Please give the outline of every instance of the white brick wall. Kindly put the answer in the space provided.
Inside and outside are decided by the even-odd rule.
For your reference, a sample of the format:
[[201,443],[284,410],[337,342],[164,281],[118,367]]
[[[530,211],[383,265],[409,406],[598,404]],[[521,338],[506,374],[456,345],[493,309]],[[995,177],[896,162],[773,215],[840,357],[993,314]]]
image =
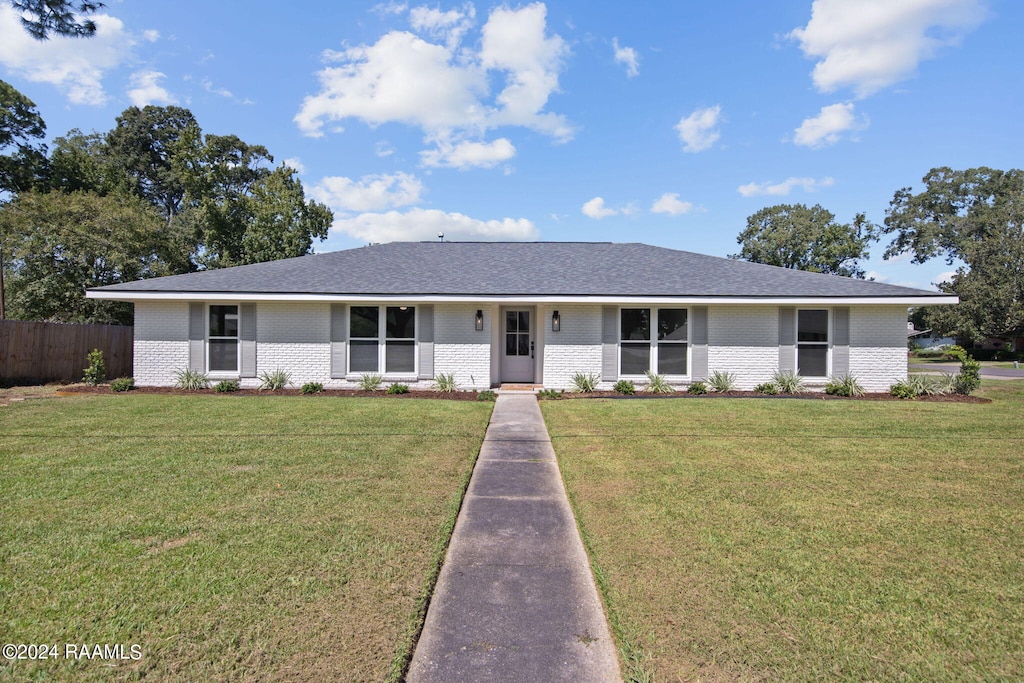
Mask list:
[[[257,308],[257,374],[281,368],[290,371],[294,385],[316,380],[331,388],[353,388],[354,382],[330,379],[330,305],[319,303],[258,303]],[[778,310],[776,306],[709,306],[709,371],[720,370],[736,373],[740,388],[750,388],[771,378],[778,366]],[[491,343],[494,307],[458,304],[436,304],[434,316],[435,373],[454,373],[462,388],[486,389],[493,385]],[[885,391],[894,382],[906,377],[905,306],[852,306],[850,318],[850,370],[868,391]],[[188,367],[188,302],[137,302],[135,308],[134,375],[139,386],[172,385],[176,372]],[[578,371],[601,374],[602,306],[593,305],[560,305],[561,332],[543,331],[543,374],[545,387],[562,389],[571,387],[571,375]],[[476,309],[484,310],[484,330],[477,332],[473,325]],[[538,308],[538,323],[549,321],[552,305]],[[415,388],[431,388],[433,380],[407,382]],[[259,380],[245,379],[242,386],[256,386]],[[602,383],[601,388],[610,388],[610,383]]]
[[175,373],[188,367],[189,357],[188,329],[189,325],[189,304],[185,302],[170,302],[148,301],[135,303],[134,340],[134,376],[137,386],[170,386],[175,382]]
[[851,307],[850,318],[850,373],[858,379],[866,391],[873,392],[887,391],[890,385],[907,377],[907,345],[906,328],[907,306],[866,306],[862,307]]
[[326,386],[332,382],[330,378],[330,305],[325,303],[257,303],[256,321],[257,325],[257,378],[241,379],[242,386],[256,388],[259,384],[259,375],[279,369],[290,372],[292,385],[299,386],[307,382],[322,382]]
[[550,314],[556,307],[552,305],[543,311],[546,315],[539,315],[539,322],[548,325],[544,336],[543,359],[543,378],[545,388],[568,389],[572,387],[571,378],[575,372],[593,373],[600,376],[602,368],[602,306],[559,305],[560,332],[550,332]]
[[[490,307],[458,304],[436,304],[434,308],[434,374],[454,374],[459,385],[465,389],[487,389],[491,387],[491,326],[493,322]],[[484,330],[475,331],[475,314],[478,309],[484,311]],[[427,382],[428,387],[433,382]]]
[[778,368],[778,306],[710,306],[708,313],[708,368],[709,374],[717,370],[736,374],[738,389],[753,389],[757,384],[769,381]]

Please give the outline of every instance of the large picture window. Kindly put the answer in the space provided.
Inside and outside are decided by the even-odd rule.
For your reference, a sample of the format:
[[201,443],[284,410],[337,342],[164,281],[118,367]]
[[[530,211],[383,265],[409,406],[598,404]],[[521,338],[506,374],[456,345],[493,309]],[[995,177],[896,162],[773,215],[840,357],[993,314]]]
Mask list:
[[208,353],[208,368],[211,373],[238,373],[238,365],[239,310],[237,305],[209,305]]
[[390,374],[415,374],[415,306],[352,306],[350,310],[349,323],[349,373],[377,373],[383,371]]
[[620,312],[620,374],[626,376],[638,376],[650,371],[662,375],[684,376],[688,373],[687,357],[688,349],[688,311],[681,308],[622,308]]
[[797,311],[797,371],[799,375],[806,377],[828,377],[828,338],[829,320],[828,311],[823,309],[815,310],[809,309]]

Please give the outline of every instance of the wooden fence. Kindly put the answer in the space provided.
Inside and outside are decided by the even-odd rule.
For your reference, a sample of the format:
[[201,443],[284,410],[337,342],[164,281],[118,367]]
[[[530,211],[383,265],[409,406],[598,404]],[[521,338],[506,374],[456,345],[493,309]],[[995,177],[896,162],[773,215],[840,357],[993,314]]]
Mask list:
[[93,349],[101,349],[109,378],[133,375],[133,327],[95,324],[70,324],[0,320],[0,381],[9,383],[13,380],[48,381],[80,381],[87,363],[86,356]]

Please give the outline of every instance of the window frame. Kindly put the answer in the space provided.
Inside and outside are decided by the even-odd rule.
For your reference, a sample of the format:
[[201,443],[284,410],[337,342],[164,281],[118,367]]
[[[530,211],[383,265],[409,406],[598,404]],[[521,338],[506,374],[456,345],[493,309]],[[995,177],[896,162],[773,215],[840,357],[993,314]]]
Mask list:
[[[796,308],[794,319],[794,369],[797,375],[806,380],[813,382],[826,382],[831,375],[832,363],[832,349],[834,336],[833,325],[834,317],[832,307],[821,307],[805,306]],[[801,342],[799,338],[800,332],[800,311],[824,311],[826,315],[826,340],[813,342],[807,341]],[[824,347],[826,352],[825,359],[825,375],[804,375],[800,373],[800,348],[802,344],[810,346]]]
[[[683,345],[686,349],[685,358],[687,372],[683,374],[663,374],[666,378],[685,381],[690,378],[692,371],[692,324],[691,307],[687,306],[623,305],[617,308],[617,319],[616,323],[617,335],[616,373],[618,378],[629,379],[646,379],[646,374],[625,374],[622,370],[622,353],[623,343],[639,345],[645,341],[649,345],[648,370],[656,374],[662,374],[657,372],[659,361],[659,344]],[[681,310],[685,312],[686,320],[686,340],[659,340],[657,333],[659,313],[663,310]],[[649,311],[648,320],[648,340],[631,340],[623,339],[622,318],[622,310],[645,309]]]
[[[233,378],[240,377],[241,369],[241,302],[217,302],[206,304],[205,315],[205,366],[210,376],[220,378]],[[219,340],[235,340],[235,368],[231,370],[211,370],[211,342]],[[234,307],[237,324],[235,336],[212,335],[210,321],[211,309],[215,307]]]
[[[420,317],[417,304],[409,303],[392,303],[376,304],[368,303],[357,305],[350,305],[346,312],[347,347],[346,352],[346,379],[357,379],[366,374],[377,374],[386,379],[414,379],[418,377],[419,369],[419,335]],[[411,342],[413,350],[413,370],[406,372],[386,372],[388,342]],[[352,371],[352,341],[375,341],[377,345],[377,371]],[[413,337],[387,337],[387,312],[389,308],[401,309],[402,308],[413,309]],[[376,337],[354,337],[351,333],[352,308],[376,308],[378,313]]]

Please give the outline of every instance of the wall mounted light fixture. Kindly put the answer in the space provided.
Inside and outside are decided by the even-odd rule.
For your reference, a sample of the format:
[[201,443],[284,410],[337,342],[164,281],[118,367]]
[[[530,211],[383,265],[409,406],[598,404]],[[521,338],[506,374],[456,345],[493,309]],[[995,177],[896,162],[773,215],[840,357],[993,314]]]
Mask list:
[[560,331],[560,316],[558,310],[554,310],[552,317],[551,328],[554,333]]
[[478,309],[476,312],[475,321],[475,331],[483,331],[483,315],[482,310]]

